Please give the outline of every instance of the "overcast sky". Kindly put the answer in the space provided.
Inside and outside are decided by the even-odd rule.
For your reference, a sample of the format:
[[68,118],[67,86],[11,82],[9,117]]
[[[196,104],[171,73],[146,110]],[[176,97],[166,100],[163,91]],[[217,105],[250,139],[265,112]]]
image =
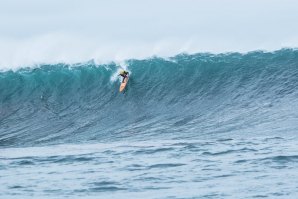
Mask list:
[[86,61],[93,58],[98,61],[117,60],[122,60],[130,58],[142,58],[153,55],[170,56],[182,52],[219,52],[236,51],[243,52],[262,49],[267,50],[273,50],[285,47],[298,47],[298,0],[292,0],[4,0],[0,0],[0,66],[5,66],[46,62],[55,62],[59,61],[72,62]]

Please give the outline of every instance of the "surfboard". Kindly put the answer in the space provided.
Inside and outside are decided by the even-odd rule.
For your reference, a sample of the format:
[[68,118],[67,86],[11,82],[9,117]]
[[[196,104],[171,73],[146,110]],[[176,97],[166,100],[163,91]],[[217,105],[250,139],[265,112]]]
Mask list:
[[119,91],[121,92],[124,91],[125,88],[129,79],[129,76],[126,76],[128,77],[123,80],[125,81],[121,83]]

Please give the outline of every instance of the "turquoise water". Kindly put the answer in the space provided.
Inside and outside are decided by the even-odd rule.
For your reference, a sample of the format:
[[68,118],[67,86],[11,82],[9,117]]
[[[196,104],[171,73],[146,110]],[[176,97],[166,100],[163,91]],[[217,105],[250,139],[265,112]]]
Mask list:
[[0,125],[0,198],[99,198],[256,198],[260,197],[277,198],[298,198],[297,176],[298,156],[297,150],[298,111],[298,51],[294,49],[283,49],[275,52],[253,52],[245,54],[236,53],[216,54],[200,53],[191,55],[183,54],[167,59],[157,57],[144,60],[127,60],[127,66],[131,74],[127,91],[123,94],[118,92],[120,81],[116,77],[119,66],[115,64],[97,65],[91,61],[86,63],[73,65],[61,64],[24,68],[17,71],[1,71],[0,76],[0,100],[1,104]]

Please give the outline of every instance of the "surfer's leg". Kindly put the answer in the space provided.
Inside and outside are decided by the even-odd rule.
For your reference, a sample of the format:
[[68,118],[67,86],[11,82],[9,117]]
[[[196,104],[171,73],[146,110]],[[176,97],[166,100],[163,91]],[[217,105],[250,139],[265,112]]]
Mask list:
[[123,79],[122,83],[124,83],[124,82],[127,77],[127,75],[123,77]]

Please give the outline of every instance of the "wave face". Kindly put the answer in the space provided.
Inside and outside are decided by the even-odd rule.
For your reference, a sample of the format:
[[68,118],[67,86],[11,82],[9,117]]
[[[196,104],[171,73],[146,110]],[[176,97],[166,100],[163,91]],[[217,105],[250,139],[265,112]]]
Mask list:
[[1,103],[0,126],[0,146],[4,147],[13,146],[32,146],[65,143],[92,142],[106,142],[123,139],[128,140],[136,140],[190,138],[209,136],[224,136],[229,133],[239,136],[246,134],[258,135],[298,132],[298,51],[293,49],[284,49],[273,52],[253,52],[246,54],[233,53],[223,54],[209,54],[203,53],[191,55],[181,54],[169,59],[155,58],[143,60],[127,60],[128,70],[132,73],[125,95],[118,92],[120,80],[113,80],[119,68],[116,64],[100,65],[89,63],[73,65],[60,64],[52,65],[43,65],[35,69],[26,68],[16,71],[6,71],[0,73],[0,99]]

